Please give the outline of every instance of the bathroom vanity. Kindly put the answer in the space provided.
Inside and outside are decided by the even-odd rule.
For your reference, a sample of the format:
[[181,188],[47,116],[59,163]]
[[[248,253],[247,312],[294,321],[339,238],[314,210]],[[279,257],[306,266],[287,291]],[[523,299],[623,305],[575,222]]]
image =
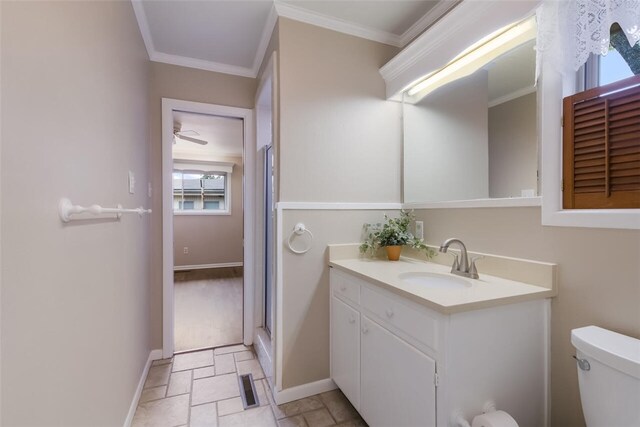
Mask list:
[[[489,403],[511,414],[521,426],[548,426],[549,331],[550,299],[555,295],[555,265],[487,256],[488,269],[520,277],[530,283],[483,274],[482,268],[479,281],[452,275],[447,265],[407,258],[396,262],[358,257],[354,247],[330,245],[331,319],[331,377],[370,426],[450,426],[459,416],[469,421]],[[439,262],[451,261],[449,256],[439,255]]]

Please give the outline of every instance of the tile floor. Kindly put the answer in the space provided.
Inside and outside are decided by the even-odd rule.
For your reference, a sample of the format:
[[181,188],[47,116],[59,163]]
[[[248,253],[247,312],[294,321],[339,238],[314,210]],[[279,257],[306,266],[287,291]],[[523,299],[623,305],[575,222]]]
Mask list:
[[[172,359],[155,361],[149,371],[133,422],[133,427],[176,427],[180,426],[203,427],[320,427],[329,426],[358,427],[367,425],[339,390],[332,391],[281,405],[275,405],[262,370],[251,347],[237,345],[177,355]],[[243,410],[238,381],[238,375],[252,372],[261,407]]]
[[179,352],[210,347],[217,347],[242,342],[242,314],[243,308],[242,267],[187,271],[174,273],[175,335],[175,351]]

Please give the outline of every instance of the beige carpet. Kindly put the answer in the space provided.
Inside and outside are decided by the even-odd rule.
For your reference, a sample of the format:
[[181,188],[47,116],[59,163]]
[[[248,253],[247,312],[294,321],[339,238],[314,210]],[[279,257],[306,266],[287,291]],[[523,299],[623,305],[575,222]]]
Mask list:
[[243,309],[243,289],[242,268],[220,268],[222,269],[198,270],[174,273],[175,291],[174,295],[175,313],[174,329],[175,335],[175,352],[242,343]]

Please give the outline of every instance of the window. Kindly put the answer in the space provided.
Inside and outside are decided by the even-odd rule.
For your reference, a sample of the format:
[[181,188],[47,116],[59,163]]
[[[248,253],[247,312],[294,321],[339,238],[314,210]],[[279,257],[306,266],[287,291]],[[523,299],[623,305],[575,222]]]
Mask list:
[[204,209],[207,210],[216,209],[220,209],[220,201],[211,201],[205,200],[204,203]]
[[598,56],[598,86],[602,86],[630,77],[634,75],[629,66],[620,53],[615,49],[611,49],[606,56]]
[[640,208],[640,74],[629,78],[581,92],[564,98],[563,149],[563,209],[619,209]]
[[193,211],[190,213],[229,213],[228,174],[225,172],[217,172],[185,171],[175,170],[173,173],[173,184],[174,212],[178,213],[186,211]]
[[605,55],[592,55],[585,65],[583,91],[563,99],[563,209],[621,209],[640,208],[640,43],[631,47],[618,23],[611,26],[609,52]]
[[592,55],[589,59],[585,67],[585,83],[584,88],[589,89],[606,85],[640,74],[640,43],[636,43],[633,47],[630,46],[626,36],[617,23],[611,26],[610,39],[610,45],[607,55]]

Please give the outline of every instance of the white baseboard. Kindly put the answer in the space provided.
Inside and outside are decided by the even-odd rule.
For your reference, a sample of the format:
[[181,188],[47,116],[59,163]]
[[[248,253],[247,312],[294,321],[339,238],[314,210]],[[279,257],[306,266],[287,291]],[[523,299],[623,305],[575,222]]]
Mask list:
[[231,267],[242,267],[244,262],[231,262],[229,263],[222,263],[208,264],[196,265],[174,266],[173,270],[176,271],[197,270],[202,269],[224,268]]
[[124,423],[124,427],[130,427],[132,423],[144,385],[147,375],[153,361],[156,360],[162,359],[162,349],[155,349],[150,352],[149,356],[145,365],[136,390],[134,395],[132,401],[130,408]]
[[281,391],[274,390],[274,400],[278,405],[286,403],[321,393],[333,390],[337,388],[336,384],[329,378],[285,389]]

